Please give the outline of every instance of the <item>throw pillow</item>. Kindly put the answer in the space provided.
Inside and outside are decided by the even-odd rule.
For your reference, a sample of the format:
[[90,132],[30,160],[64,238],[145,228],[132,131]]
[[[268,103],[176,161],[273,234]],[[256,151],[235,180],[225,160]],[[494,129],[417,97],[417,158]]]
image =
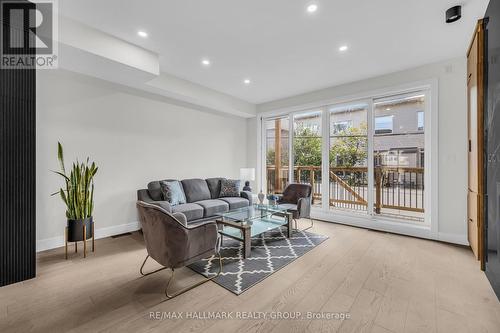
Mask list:
[[221,187],[219,197],[239,197],[240,195],[240,180],[222,179],[221,180]]
[[180,183],[179,181],[161,181],[160,184],[163,199],[168,202],[173,206],[186,203],[186,198]]

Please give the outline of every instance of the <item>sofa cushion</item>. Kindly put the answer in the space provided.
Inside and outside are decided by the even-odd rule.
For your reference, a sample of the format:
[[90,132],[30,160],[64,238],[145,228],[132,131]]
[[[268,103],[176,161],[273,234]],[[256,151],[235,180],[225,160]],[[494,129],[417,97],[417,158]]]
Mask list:
[[239,197],[222,197],[224,198],[220,198],[220,200],[227,202],[229,205],[230,210],[249,206],[249,200]]
[[299,218],[298,208],[296,204],[291,204],[286,203],[282,204],[279,204],[278,207],[284,209],[285,209],[289,212],[293,214],[293,218]]
[[[160,181],[150,181],[147,186],[149,195],[154,201],[162,201],[163,199],[161,190]],[[165,180],[161,180],[164,181],[176,181],[173,179],[167,179]]]
[[221,182],[220,192],[219,196],[220,198],[225,197],[237,197],[241,194],[239,189],[241,180],[222,179]]
[[157,201],[161,201],[162,199],[162,194],[160,185],[158,181],[153,181],[149,183],[148,182],[147,188],[148,186],[148,193],[152,200]]
[[185,203],[187,204],[182,204],[172,207],[172,212],[175,213],[183,213],[186,217],[186,221],[190,221],[203,218],[203,216],[204,210],[202,206],[192,203]]
[[187,179],[181,181],[187,201],[188,203],[192,203],[198,201],[211,199],[211,195],[206,181],[202,179]]
[[210,178],[206,179],[207,184],[209,188],[211,196],[212,199],[216,199],[219,198],[221,184],[221,180],[225,178]]
[[215,199],[210,199],[212,200],[207,200],[197,201],[196,203],[204,208],[204,217],[209,217],[213,216],[218,213],[227,212],[229,209],[229,204],[226,202],[221,200]]
[[186,198],[182,186],[180,182],[176,180],[177,181],[160,181],[161,190],[163,199],[169,202],[173,206],[186,203]]

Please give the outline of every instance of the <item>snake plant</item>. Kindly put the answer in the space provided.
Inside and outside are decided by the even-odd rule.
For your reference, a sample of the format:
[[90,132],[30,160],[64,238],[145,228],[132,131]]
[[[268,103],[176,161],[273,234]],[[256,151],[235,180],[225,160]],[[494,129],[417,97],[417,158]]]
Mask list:
[[97,172],[98,168],[93,161],[90,165],[88,157],[85,163],[74,162],[70,171],[67,175],[64,160],[63,148],[60,142],[58,142],[58,158],[61,171],[53,171],[57,174],[63,177],[65,182],[65,187],[52,195],[59,194],[61,198],[66,205],[66,215],[67,219],[84,219],[92,216],[94,205],[94,183],[93,179]]

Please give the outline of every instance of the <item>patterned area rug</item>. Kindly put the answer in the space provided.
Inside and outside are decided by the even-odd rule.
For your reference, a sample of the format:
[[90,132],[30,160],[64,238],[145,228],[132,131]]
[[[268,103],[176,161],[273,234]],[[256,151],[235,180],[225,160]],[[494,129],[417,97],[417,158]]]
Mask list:
[[[213,281],[232,292],[238,295],[261,281],[286,265],[292,262],[306,253],[327,239],[329,237],[308,232],[295,231],[290,239],[286,238],[286,229],[282,228],[268,232],[252,238],[251,256],[246,259],[242,259],[243,243],[226,237],[224,237],[221,252],[223,259],[223,273]],[[219,267],[218,258],[212,257],[195,263],[189,266],[194,271],[208,277],[216,275]]]

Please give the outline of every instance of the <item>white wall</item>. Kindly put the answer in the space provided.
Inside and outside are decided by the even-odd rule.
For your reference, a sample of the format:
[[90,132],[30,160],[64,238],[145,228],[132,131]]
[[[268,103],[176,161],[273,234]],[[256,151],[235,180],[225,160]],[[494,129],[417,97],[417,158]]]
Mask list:
[[261,190],[260,185],[260,170],[258,167],[257,155],[260,151],[257,146],[257,141],[258,137],[257,130],[257,118],[256,117],[248,119],[247,120],[247,166],[255,168],[256,171],[255,180],[250,182],[253,193],[257,193]]
[[61,141],[64,147],[67,168],[77,157],[82,160],[88,156],[95,161],[100,168],[95,180],[95,219],[98,236],[105,236],[138,227],[135,205],[136,189],[145,188],[149,181],[167,178],[202,178],[215,176],[238,177],[240,167],[246,166],[247,151],[246,140],[246,119],[197,111],[174,104],[165,98],[62,70],[46,70],[37,72],[37,246],[39,250],[62,245],[65,222],[65,208],[59,197],[50,197],[50,193],[57,191],[63,180],[49,170],[58,170],[57,153],[57,141]]
[[[263,104],[257,106],[257,111],[261,113],[274,110],[290,108],[315,102],[343,97],[424,80],[437,78],[439,83],[439,116],[438,139],[439,161],[438,183],[439,203],[438,230],[441,239],[453,242],[462,243],[467,243],[467,224],[466,220],[467,204],[466,200],[467,188],[467,156],[466,91],[466,61],[465,57],[424,66],[361,81],[324,89],[284,99]],[[248,130],[248,164],[257,166],[257,132],[255,120],[249,120],[247,124]]]

